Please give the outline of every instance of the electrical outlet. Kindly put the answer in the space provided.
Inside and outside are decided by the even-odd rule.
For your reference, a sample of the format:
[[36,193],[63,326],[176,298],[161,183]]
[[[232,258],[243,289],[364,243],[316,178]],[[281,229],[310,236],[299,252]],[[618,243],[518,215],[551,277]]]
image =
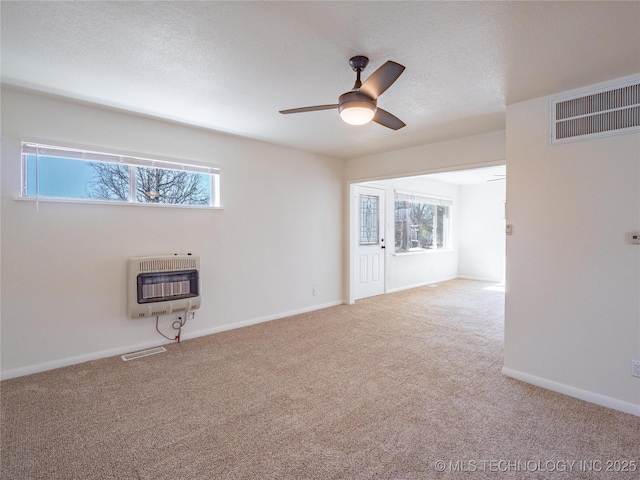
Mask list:
[[640,377],[640,360],[631,360],[631,375],[635,377]]
[[312,289],[312,294],[313,296],[317,296],[318,291],[318,287],[314,286]]

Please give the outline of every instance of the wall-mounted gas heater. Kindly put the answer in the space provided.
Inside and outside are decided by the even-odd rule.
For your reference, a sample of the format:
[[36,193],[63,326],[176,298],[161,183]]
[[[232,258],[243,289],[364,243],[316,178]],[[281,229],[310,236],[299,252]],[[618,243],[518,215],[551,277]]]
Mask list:
[[142,318],[169,314],[181,311],[188,312],[199,308],[201,303],[200,288],[200,260],[198,256],[188,255],[166,255],[130,258],[128,268],[129,296],[128,306],[130,318]]

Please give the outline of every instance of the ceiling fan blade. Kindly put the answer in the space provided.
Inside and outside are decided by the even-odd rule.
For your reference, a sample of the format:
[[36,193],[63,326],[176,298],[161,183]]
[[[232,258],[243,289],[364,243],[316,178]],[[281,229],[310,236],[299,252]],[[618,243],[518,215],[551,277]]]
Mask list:
[[305,107],[292,109],[284,110],[279,111],[279,113],[284,114],[299,113],[316,111],[333,109],[337,109],[339,105],[337,104],[332,104],[328,105],[324,105]]
[[359,90],[373,99],[376,99],[393,84],[405,69],[405,67],[393,61],[388,61],[371,74],[368,78],[362,85]]
[[406,124],[396,117],[390,113],[378,107],[374,116],[372,120],[377,123],[381,125],[389,128],[394,130],[398,130],[406,126]]

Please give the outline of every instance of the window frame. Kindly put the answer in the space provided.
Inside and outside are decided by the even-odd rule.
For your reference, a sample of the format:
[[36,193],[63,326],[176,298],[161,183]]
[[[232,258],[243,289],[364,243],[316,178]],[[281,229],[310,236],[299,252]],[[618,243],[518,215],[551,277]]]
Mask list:
[[[452,220],[454,204],[451,198],[428,194],[394,190],[393,206],[394,220],[394,246],[393,255],[408,255],[421,254],[431,252],[441,252],[453,250],[452,237]],[[406,250],[401,250],[397,249],[395,240],[397,230],[396,223],[396,202],[403,201],[413,203],[420,203],[426,205],[432,205],[434,209],[433,220],[433,232],[434,237],[433,244],[433,248],[410,247]],[[448,223],[443,236],[443,247],[437,248],[437,224],[438,218],[437,211],[440,206],[448,208]],[[412,234],[408,241],[412,242],[411,241]]]
[[[119,152],[113,150],[107,151],[90,147],[63,145],[52,142],[22,140],[20,150],[21,174],[20,195],[14,198],[18,200],[41,202],[80,203],[110,205],[144,206],[151,207],[176,208],[221,209],[220,184],[221,170],[218,165],[206,164],[158,156],[142,156],[138,154]],[[37,187],[35,195],[27,193],[29,188],[27,166],[27,157],[32,155],[43,156],[86,162],[96,162],[126,165],[129,171],[129,200],[117,200],[66,197],[62,196],[48,196],[42,195]],[[136,199],[136,171],[137,167],[181,171],[208,175],[210,196],[208,204],[187,204],[142,202]]]

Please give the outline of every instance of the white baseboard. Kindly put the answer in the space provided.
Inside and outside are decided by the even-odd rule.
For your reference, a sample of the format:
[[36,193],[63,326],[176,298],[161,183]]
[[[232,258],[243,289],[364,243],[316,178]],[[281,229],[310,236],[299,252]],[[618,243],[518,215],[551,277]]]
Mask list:
[[500,283],[504,281],[502,279],[498,279],[486,277],[478,277],[472,276],[460,275],[456,278],[466,279],[468,280],[472,280]]
[[[139,343],[62,359],[28,366],[5,371],[0,374],[0,380],[5,380],[82,363],[138,351],[154,347],[173,343],[173,341],[167,340],[161,338],[157,340]],[[236,323],[232,323],[193,332],[185,332],[180,338],[186,340],[234,329],[300,314],[344,304],[344,301],[336,301],[321,305],[285,312],[278,314],[252,319]]]
[[336,301],[317,306],[290,311],[274,315],[267,316],[246,320],[241,322],[225,324],[207,329],[186,333],[182,335],[182,339],[190,339],[213,334],[244,327],[279,319],[285,318],[296,315],[310,312],[344,304],[344,301]]
[[106,358],[142,350],[171,343],[171,341],[160,339],[161,340],[141,343],[80,355],[52,361],[9,370],[1,373],[0,379],[5,380],[18,377],[69,366],[103,358]]
[[447,277],[432,279],[428,281],[410,285],[391,289],[389,289],[384,293],[393,293],[397,292],[421,287],[451,280],[458,278],[460,278],[456,276]]
[[505,367],[502,367],[502,374],[509,377],[562,394],[602,406],[640,417],[640,405],[620,400],[595,393],[543,378],[532,375]]

